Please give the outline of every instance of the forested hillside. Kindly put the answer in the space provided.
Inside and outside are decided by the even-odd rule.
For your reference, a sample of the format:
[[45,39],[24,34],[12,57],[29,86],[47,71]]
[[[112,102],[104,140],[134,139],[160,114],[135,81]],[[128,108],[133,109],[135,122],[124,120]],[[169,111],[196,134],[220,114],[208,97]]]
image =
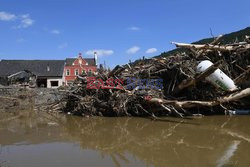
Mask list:
[[[225,44],[232,43],[236,41],[242,41],[244,40],[246,35],[249,35],[250,37],[250,27],[248,27],[239,31],[230,33],[223,36],[219,41],[221,44]],[[166,52],[164,52],[158,56],[155,57],[157,57],[168,56],[177,52],[182,51],[181,49],[176,49]],[[195,44],[200,44],[209,43],[213,41],[215,39],[213,38],[207,38],[200,40],[196,42],[193,43]],[[177,42],[181,42],[183,41],[179,41]]]

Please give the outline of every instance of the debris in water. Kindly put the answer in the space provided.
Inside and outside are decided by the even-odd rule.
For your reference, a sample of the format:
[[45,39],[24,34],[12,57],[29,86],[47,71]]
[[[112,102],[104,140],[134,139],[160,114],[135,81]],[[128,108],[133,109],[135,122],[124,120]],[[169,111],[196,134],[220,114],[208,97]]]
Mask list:
[[227,149],[222,157],[218,160],[216,164],[217,164],[216,167],[221,167],[227,164],[232,156],[234,155],[235,151],[237,151],[238,147],[238,146],[240,143],[240,141],[233,141],[233,142]]

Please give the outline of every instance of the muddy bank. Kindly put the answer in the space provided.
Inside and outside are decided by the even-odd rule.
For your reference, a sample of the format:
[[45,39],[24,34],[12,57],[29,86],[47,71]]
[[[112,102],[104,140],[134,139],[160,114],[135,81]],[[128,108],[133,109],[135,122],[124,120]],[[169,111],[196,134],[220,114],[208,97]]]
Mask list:
[[34,109],[34,108],[39,106],[46,105],[59,101],[63,98],[64,94],[57,89],[38,88],[34,89],[23,88],[15,87],[1,87],[0,90],[0,111],[10,111],[17,110]]

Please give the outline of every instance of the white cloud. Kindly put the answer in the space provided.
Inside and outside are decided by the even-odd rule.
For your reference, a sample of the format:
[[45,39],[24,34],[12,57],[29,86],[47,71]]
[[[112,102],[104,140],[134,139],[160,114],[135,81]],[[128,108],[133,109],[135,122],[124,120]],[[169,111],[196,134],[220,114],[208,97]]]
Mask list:
[[0,14],[0,21],[14,21],[19,22],[19,25],[15,26],[13,26],[14,29],[25,28],[26,28],[34,24],[34,20],[32,19],[31,18],[29,14],[17,15],[10,13],[6,13],[8,12],[1,11]]
[[16,18],[15,14],[8,13],[3,11],[1,11],[0,14],[0,20],[3,21],[12,21],[16,19]]
[[59,35],[61,32],[59,30],[55,29],[53,30],[51,30],[50,33],[57,35]]
[[26,28],[32,25],[33,25],[34,21],[34,20],[31,19],[29,14],[23,14],[25,15],[21,15],[19,18],[21,22],[17,27],[18,28]]
[[86,55],[91,56],[93,56],[95,52],[96,52],[98,56],[108,56],[114,54],[114,51],[112,50],[98,49],[94,50],[88,50],[86,53]]
[[63,49],[67,47],[68,47],[68,43],[66,42],[63,43],[58,46],[59,49]]
[[134,26],[127,28],[132,31],[139,31],[141,29],[139,27]]
[[155,48],[151,48],[146,51],[147,54],[151,54],[157,52],[157,49]]
[[126,51],[127,53],[128,54],[133,54],[137,53],[140,49],[140,47],[136,46],[130,48]]

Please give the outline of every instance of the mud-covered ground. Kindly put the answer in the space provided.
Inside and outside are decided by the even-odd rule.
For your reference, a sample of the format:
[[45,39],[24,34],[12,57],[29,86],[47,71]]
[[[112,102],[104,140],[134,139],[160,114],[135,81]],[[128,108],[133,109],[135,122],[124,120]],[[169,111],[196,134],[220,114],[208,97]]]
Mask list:
[[35,88],[37,89],[20,88],[16,87],[0,87],[0,112],[3,111],[23,110],[26,109],[32,109],[36,106],[47,105],[55,102],[60,100],[63,96],[63,95],[64,94],[57,89]]

